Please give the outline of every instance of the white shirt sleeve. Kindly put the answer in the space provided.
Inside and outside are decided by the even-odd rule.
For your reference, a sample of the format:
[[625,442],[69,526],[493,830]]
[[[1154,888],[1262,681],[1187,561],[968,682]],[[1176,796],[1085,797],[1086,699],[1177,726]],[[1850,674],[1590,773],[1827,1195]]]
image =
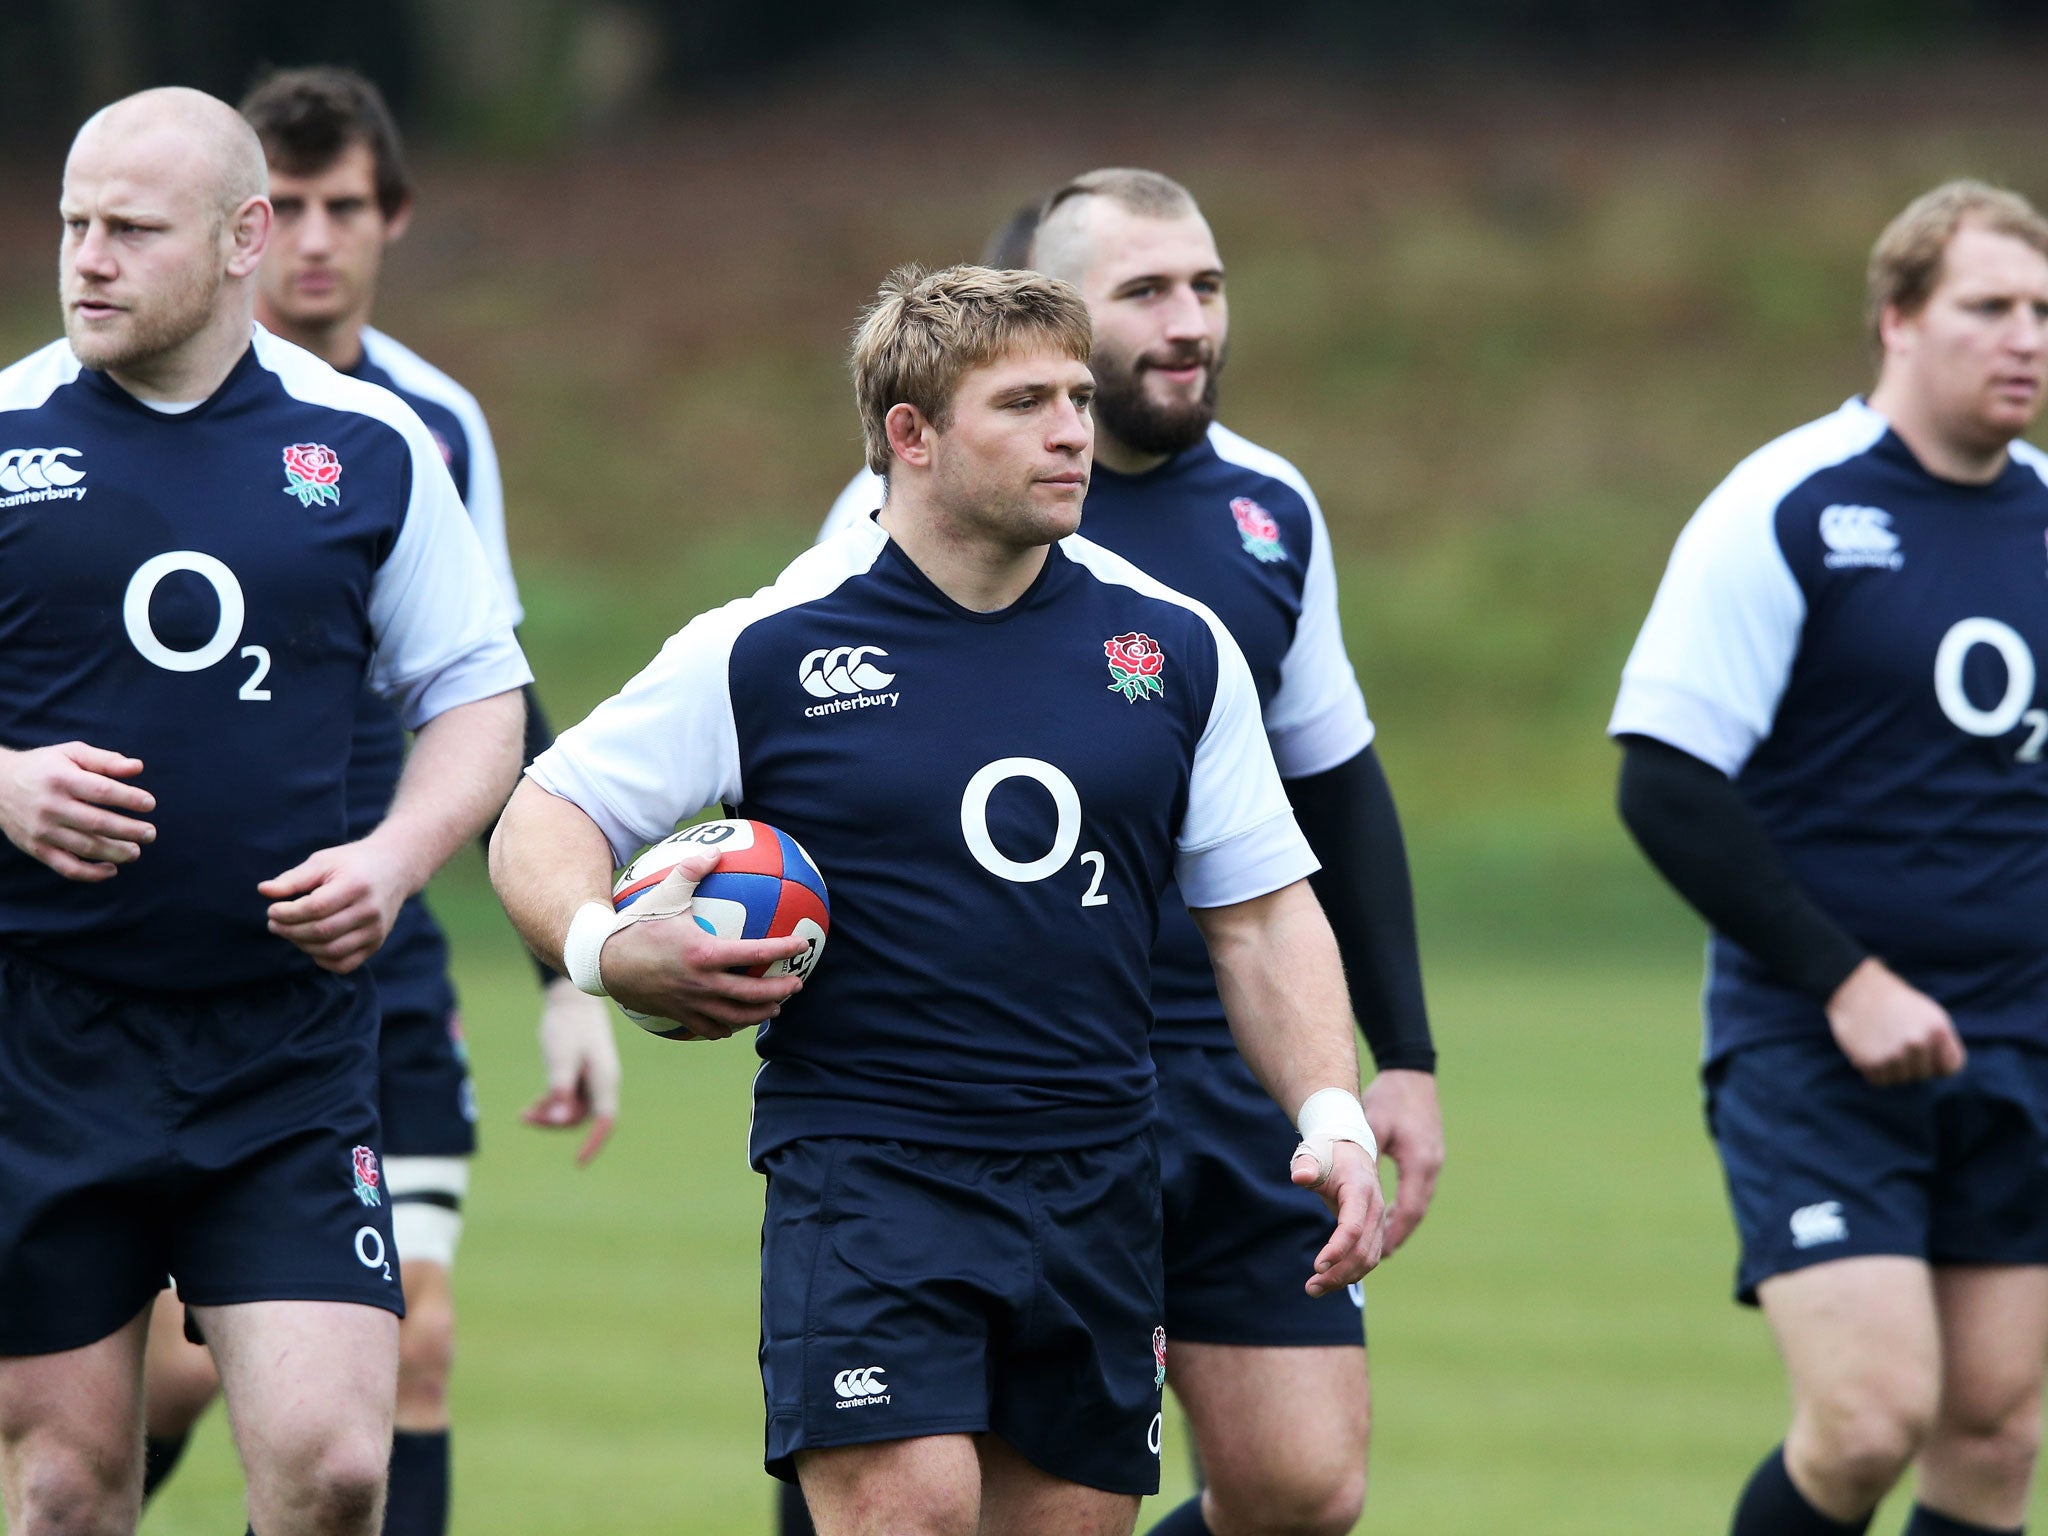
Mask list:
[[400,428],[410,451],[413,484],[410,501],[395,544],[372,580],[367,612],[374,642],[368,683],[396,706],[405,726],[412,731],[448,709],[522,687],[532,676],[515,638],[496,582],[437,446],[419,420],[409,410]]
[[864,467],[855,474],[833,503],[814,542],[823,542],[881,507],[886,499],[886,482],[871,470]]
[[1328,529],[1318,502],[1304,484],[1297,486],[1309,509],[1313,540],[1303,589],[1302,609],[1291,644],[1282,661],[1279,687],[1265,713],[1266,731],[1283,780],[1312,776],[1351,760],[1371,744],[1376,731],[1343,641],[1334,563]]
[[1732,476],[1700,507],[1677,541],[1647,619],[1624,668],[1621,688],[1608,729],[1610,735],[1639,734],[1662,740],[1734,776],[1770,729],[1800,644],[1806,601],[1775,536],[1776,494],[1758,494],[1739,476]]
[[1193,762],[1187,808],[1177,839],[1176,878],[1189,907],[1222,907],[1268,894],[1313,873],[1319,865],[1295,823],[1262,723],[1255,685],[1238,646],[1214,615],[1200,608],[1218,647],[1218,689]]
[[605,834],[616,864],[623,865],[643,846],[671,833],[679,822],[713,804],[741,798],[739,747],[730,694],[729,659],[740,627],[732,605],[697,617],[667,641],[656,657],[618,694],[598,706],[585,720],[567,730],[525,770],[542,788],[580,807]]

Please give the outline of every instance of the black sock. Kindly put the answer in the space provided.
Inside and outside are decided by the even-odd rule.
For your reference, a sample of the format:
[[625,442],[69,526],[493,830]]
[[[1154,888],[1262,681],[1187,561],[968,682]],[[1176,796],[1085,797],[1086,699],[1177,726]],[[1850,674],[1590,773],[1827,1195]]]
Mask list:
[[143,1502],[147,1503],[161,1484],[169,1477],[183,1455],[188,1442],[188,1435],[165,1436],[149,1436],[145,1438],[145,1459],[143,1479]]
[[1213,1536],[1202,1515],[1202,1495],[1199,1493],[1174,1509],[1149,1529],[1148,1536]]
[[394,1432],[383,1536],[446,1536],[449,1507],[449,1431],[420,1432],[399,1430]]
[[799,1483],[794,1481],[778,1481],[778,1520],[779,1536],[817,1536]]
[[1774,1449],[1756,1469],[1737,1505],[1729,1536],[1860,1536],[1869,1527],[1870,1517],[1847,1523],[1837,1522],[1813,1507],[1794,1485],[1785,1466],[1782,1446]]
[[1931,1510],[1916,1502],[1902,1536],[2023,1536],[2024,1527],[2001,1528],[1978,1526]]

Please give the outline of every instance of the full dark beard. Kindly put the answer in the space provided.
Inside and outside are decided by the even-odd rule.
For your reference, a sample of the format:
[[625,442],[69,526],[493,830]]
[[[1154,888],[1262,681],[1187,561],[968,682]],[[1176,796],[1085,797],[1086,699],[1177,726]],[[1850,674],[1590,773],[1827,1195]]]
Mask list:
[[1093,409],[1101,430],[1140,453],[1174,455],[1200,442],[1215,419],[1218,381],[1222,361],[1220,357],[1210,363],[1202,393],[1196,402],[1178,406],[1161,406],[1146,397],[1143,388],[1143,365],[1133,368],[1111,368],[1096,359],[1097,385]]

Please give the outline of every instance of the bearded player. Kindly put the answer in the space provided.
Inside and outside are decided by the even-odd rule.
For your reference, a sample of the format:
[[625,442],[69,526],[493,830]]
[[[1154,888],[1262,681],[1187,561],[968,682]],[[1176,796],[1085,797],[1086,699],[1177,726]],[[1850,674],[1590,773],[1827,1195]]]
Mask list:
[[[385,250],[406,231],[415,193],[396,128],[376,86],[350,70],[311,68],[279,72],[261,83],[241,105],[267,157],[276,227],[258,277],[257,316],[264,325],[347,374],[391,389],[427,422],[478,535],[512,624],[521,616],[506,540],[499,466],[486,421],[469,391],[368,323]],[[407,900],[389,938],[370,963],[380,1007],[379,1065],[385,1168],[407,1305],[400,1332],[400,1371],[385,1529],[392,1536],[437,1536],[446,1529],[449,1494],[449,1375],[455,1350],[451,1271],[462,1228],[477,1110],[459,1030],[446,940],[422,897]],[[605,1007],[553,973],[545,973],[541,1034],[551,1089],[526,1115],[536,1125],[569,1125],[595,1118],[582,1158],[598,1151],[615,1113],[619,1072]],[[218,1382],[208,1355],[182,1338],[175,1295],[166,1292],[152,1337],[145,1497],[168,1476]],[[357,714],[348,775],[350,825],[361,836],[384,819],[402,767],[406,734],[395,710],[366,690]],[[529,760],[552,739],[529,686],[526,752]]]
[[[1299,822],[1323,866],[1312,879],[1343,951],[1354,1007],[1380,1070],[1364,1097],[1369,1120],[1402,1176],[1388,1234],[1391,1251],[1426,1213],[1444,1151],[1402,835],[1360,690],[1341,640],[1330,535],[1312,491],[1292,464],[1215,423],[1217,381],[1229,335],[1224,266],[1207,223],[1185,188],[1149,170],[1105,169],[1074,179],[1042,207],[1031,262],[1081,289],[1095,325],[1096,465],[1085,508],[1086,536],[1206,604],[1222,619],[1252,665],[1268,737]],[[1331,1536],[1352,1529],[1364,1501],[1370,1408],[1361,1297],[1309,1299],[1290,1278],[1319,1240],[1320,1205],[1273,1172],[1273,1149],[1292,1133],[1232,1048],[1213,974],[1183,904],[1168,902],[1153,960],[1154,1057],[1168,1114],[1162,1119],[1170,1381],[1188,1414],[1206,1488],[1153,1529],[1169,1536]],[[850,484],[827,521],[828,534],[873,512],[885,490],[872,473]]]

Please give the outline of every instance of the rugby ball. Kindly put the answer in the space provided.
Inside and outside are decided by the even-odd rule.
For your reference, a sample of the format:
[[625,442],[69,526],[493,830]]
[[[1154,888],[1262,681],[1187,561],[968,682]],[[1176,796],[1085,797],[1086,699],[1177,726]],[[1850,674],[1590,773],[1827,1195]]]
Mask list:
[[[755,976],[809,975],[821,957],[830,924],[829,902],[824,881],[808,854],[792,837],[763,822],[744,819],[722,819],[695,823],[648,847],[619,875],[612,898],[615,911],[626,912],[653,893],[682,859],[694,854],[717,853],[720,863],[697,884],[687,914],[705,931],[727,939],[758,939],[794,936],[805,938],[809,947],[795,956],[747,969]],[[652,1025],[669,1022],[623,1008],[634,1021]],[[675,1031],[652,1028],[653,1033],[668,1035]]]

